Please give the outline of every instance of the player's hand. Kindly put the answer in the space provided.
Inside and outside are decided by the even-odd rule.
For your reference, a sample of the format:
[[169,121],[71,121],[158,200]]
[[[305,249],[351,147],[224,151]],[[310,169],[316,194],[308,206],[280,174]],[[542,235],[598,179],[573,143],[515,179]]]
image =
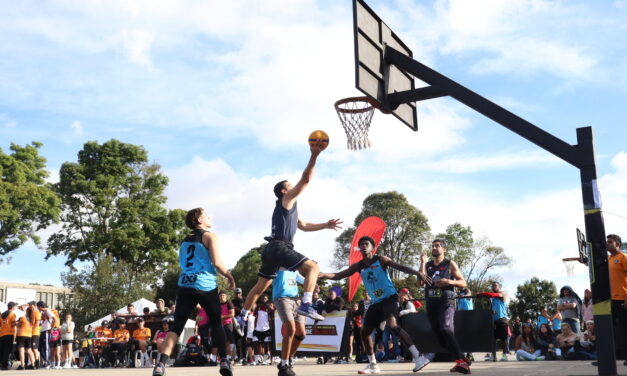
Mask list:
[[343,228],[340,226],[344,223],[339,219],[332,219],[328,221],[327,221],[326,225],[327,229],[331,229],[335,230]]
[[430,277],[424,273],[420,272],[418,272],[418,278],[426,284],[428,285],[432,285],[433,282],[432,281]]
[[228,278],[227,276],[228,282],[228,287],[230,290],[234,290],[236,288],[236,284],[235,280],[232,275],[229,274]]
[[449,286],[450,284],[450,280],[446,278],[439,278],[435,283],[435,287],[440,287],[440,288]]
[[[329,279],[330,274],[328,273],[319,273],[318,275],[318,279]],[[319,286],[318,289],[319,291]],[[318,286],[317,284],[316,286]]]
[[310,150],[312,155],[317,157],[320,153],[324,150],[325,146],[322,141],[319,141],[312,145],[310,143]]
[[421,263],[425,264],[428,260],[428,255],[425,253],[421,253],[420,259],[421,261]]

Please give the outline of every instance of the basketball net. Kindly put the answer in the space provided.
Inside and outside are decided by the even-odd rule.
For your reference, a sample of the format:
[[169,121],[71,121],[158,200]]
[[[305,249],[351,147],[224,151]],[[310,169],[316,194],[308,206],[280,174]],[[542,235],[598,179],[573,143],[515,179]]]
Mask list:
[[368,138],[368,132],[373,116],[375,108],[368,97],[352,97],[338,100],[335,104],[336,111],[345,131],[347,138],[347,147],[351,150],[359,150],[369,148],[371,144]]
[[579,262],[579,258],[564,258],[562,260],[566,268],[567,272],[567,276],[574,276],[574,272],[575,266]]

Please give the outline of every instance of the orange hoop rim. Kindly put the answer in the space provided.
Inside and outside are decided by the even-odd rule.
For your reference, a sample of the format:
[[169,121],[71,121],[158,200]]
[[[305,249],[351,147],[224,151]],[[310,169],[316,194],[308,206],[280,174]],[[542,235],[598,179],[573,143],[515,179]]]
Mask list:
[[[375,108],[385,114],[390,114],[391,111],[386,110],[382,107],[380,103],[373,99],[369,97],[365,96],[360,96],[358,97],[349,97],[341,99],[335,102],[335,108],[338,112],[347,114],[362,113],[370,111]],[[364,102],[369,105],[359,109],[353,109],[340,107],[340,106],[351,102]]]

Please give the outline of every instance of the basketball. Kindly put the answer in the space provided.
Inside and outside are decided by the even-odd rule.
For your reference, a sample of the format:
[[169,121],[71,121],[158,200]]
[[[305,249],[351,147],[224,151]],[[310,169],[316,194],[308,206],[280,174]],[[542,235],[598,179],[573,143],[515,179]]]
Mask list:
[[326,149],[328,147],[329,141],[329,137],[326,132],[325,132],[321,130],[317,130],[312,132],[309,136],[309,137],[308,141],[311,146],[315,145],[317,142],[321,142],[322,146],[322,150]]

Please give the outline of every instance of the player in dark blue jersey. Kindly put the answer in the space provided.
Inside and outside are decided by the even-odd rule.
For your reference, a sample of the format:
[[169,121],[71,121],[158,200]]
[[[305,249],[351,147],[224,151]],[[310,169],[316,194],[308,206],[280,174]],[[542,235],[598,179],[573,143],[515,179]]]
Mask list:
[[245,315],[262,293],[269,287],[276,275],[278,269],[282,268],[292,271],[298,271],[305,279],[303,287],[303,297],[302,302],[298,309],[298,314],[317,320],[321,320],[325,318],[318,314],[312,305],[312,296],[319,270],[318,264],[294,250],[293,239],[297,229],[304,231],[317,231],[325,229],[339,229],[342,222],[338,219],[332,219],[323,223],[309,223],[304,221],[299,217],[297,207],[297,198],[307,186],[312,178],[317,157],[326,145],[319,142],[310,146],[311,156],[301,178],[294,187],[286,180],[275,184],[274,191],[277,198],[272,217],[271,236],[267,237],[268,243],[261,253],[261,265],[258,275],[258,280],[247,296],[242,313]]
[[178,288],[174,318],[174,323],[170,326],[170,330],[167,334],[162,351],[153,371],[153,376],[161,376],[165,374],[165,366],[190,314],[200,304],[208,316],[211,330],[212,342],[217,348],[220,358],[220,375],[225,376],[232,376],[231,368],[227,359],[226,348],[226,338],[221,319],[221,308],[218,296],[217,285],[217,271],[227,278],[229,289],[235,288],[235,280],[231,274],[224,265],[220,257],[217,235],[208,231],[212,226],[211,219],[201,207],[188,211],[186,218],[186,224],[192,231],[181,244],[179,252],[180,266],[182,270],[178,282]]
[[422,281],[430,284],[430,279],[423,273],[396,262],[385,256],[373,254],[375,243],[372,238],[366,236],[359,239],[358,243],[362,258],[359,262],[353,263],[345,270],[335,273],[320,273],[319,277],[334,280],[338,280],[349,277],[355,273],[359,272],[368,295],[372,298],[372,303],[366,312],[361,333],[361,338],[369,360],[369,364],[357,373],[362,374],[377,374],[381,372],[375,358],[371,332],[384,320],[392,333],[398,336],[412,354],[415,364],[413,371],[416,372],[423,368],[430,360],[420,355],[410,336],[397,324],[398,306],[398,294],[387,272],[388,266],[408,274],[416,275]]

